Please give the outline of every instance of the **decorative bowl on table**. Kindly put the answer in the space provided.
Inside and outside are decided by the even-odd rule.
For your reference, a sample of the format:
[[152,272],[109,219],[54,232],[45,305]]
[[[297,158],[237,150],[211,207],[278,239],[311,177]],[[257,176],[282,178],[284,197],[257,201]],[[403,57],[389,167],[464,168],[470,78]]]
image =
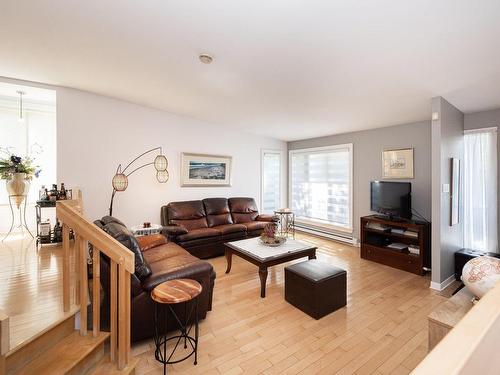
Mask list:
[[286,242],[287,238],[286,237],[278,236],[271,237],[267,236],[263,233],[260,237],[260,239],[261,243],[267,246],[274,247],[282,245]]
[[479,299],[491,289],[493,288],[496,283],[500,280],[500,259],[487,256],[479,256],[481,257],[474,258],[467,262],[463,268],[462,275],[462,280],[466,287]]

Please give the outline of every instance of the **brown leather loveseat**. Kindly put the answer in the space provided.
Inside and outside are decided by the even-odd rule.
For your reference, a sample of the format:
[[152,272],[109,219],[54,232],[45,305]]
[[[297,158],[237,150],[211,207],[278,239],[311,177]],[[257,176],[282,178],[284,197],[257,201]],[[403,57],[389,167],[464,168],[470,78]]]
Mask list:
[[[183,278],[194,279],[202,285],[203,290],[199,297],[198,312],[199,319],[204,319],[212,307],[212,299],[215,277],[215,273],[211,264],[195,257],[175,243],[168,243],[165,237],[159,234],[135,238],[124,224],[114,217],[106,216],[94,223],[133,252],[135,256],[135,273],[131,275],[131,340],[136,341],[153,336],[154,330],[153,324],[154,312],[154,305],[150,295],[151,291],[158,285],[165,281]],[[109,324],[110,267],[108,258],[101,252],[100,268],[101,272],[101,283],[104,293],[104,299],[101,310],[101,318],[104,328]],[[179,317],[183,317],[185,313],[183,306],[179,305],[174,307]],[[173,319],[168,318],[168,330],[177,329]]]
[[224,254],[224,242],[259,236],[268,222],[278,220],[274,215],[259,215],[256,203],[254,198],[236,197],[234,198],[209,198],[201,200],[172,202],[161,208],[161,222],[164,227],[163,230],[170,240],[178,244],[197,257],[206,258]]

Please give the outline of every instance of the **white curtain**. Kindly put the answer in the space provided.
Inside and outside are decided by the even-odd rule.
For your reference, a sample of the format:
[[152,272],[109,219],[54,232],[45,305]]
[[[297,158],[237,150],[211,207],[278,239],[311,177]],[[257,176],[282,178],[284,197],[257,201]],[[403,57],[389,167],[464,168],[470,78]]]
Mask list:
[[477,131],[466,132],[464,138],[465,143],[464,188],[464,247],[482,251],[497,252],[498,247],[497,236],[497,136],[496,129],[486,129]]

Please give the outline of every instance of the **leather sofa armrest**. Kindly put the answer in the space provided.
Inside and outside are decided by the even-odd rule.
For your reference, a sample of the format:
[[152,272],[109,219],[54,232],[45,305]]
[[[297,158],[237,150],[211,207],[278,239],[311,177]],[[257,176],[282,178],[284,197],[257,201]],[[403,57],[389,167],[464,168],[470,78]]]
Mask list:
[[188,232],[188,231],[185,227],[178,225],[166,225],[168,226],[163,226],[162,230],[162,234],[166,236],[169,240],[173,241],[178,236],[189,233]]
[[155,234],[151,235],[141,236],[136,237],[137,241],[139,244],[141,251],[144,252],[155,247],[165,244],[167,240],[164,235],[160,234]]
[[279,221],[279,217],[275,215],[265,214],[259,214],[261,215],[257,216],[256,221],[273,222],[277,222]]

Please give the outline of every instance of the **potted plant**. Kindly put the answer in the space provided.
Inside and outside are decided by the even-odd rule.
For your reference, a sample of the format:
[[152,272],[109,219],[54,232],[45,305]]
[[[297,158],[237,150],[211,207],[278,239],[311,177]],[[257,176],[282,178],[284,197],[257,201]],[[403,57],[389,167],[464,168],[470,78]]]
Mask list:
[[30,182],[33,176],[38,177],[41,171],[38,167],[33,165],[33,159],[27,155],[24,159],[9,152],[5,151],[3,152],[9,156],[5,158],[0,158],[0,179],[7,180],[6,186],[9,196],[13,197],[14,200],[18,208],[19,208],[25,197],[28,193],[30,185]]

